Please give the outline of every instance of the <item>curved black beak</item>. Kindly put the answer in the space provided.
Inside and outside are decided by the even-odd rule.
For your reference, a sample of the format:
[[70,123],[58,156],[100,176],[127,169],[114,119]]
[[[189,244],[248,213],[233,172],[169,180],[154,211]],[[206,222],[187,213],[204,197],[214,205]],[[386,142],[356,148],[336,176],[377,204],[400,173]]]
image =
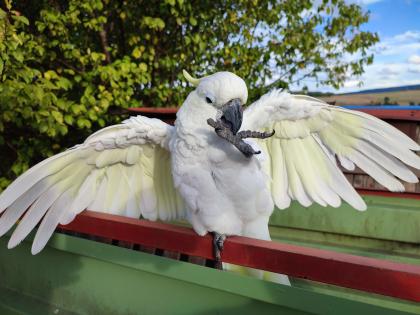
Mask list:
[[240,99],[232,99],[232,100],[225,104],[222,108],[222,114],[221,119],[224,124],[231,130],[234,135],[238,132],[241,126],[243,118],[243,114],[242,103]]

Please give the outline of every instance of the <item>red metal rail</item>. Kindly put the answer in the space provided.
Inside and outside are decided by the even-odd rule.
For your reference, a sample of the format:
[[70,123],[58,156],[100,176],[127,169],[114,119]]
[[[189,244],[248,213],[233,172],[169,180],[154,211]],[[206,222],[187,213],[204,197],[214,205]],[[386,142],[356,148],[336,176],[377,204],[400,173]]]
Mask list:
[[420,121],[420,111],[418,110],[406,110],[382,109],[384,110],[378,109],[356,109],[356,110],[364,112],[382,119],[389,120],[391,120]]
[[[227,239],[222,256],[222,261],[249,267],[287,274],[292,276],[393,297],[413,301],[420,302],[420,266],[398,263],[370,258],[299,246],[235,236]],[[212,258],[212,237],[208,235],[204,237],[200,237],[189,228],[89,211],[81,213],[70,225],[61,226],[62,229],[128,242],[205,258]]]
[[362,195],[370,195],[387,197],[398,198],[404,198],[420,200],[420,194],[418,193],[404,192],[400,193],[387,191],[376,190],[370,189],[356,189],[357,192]]

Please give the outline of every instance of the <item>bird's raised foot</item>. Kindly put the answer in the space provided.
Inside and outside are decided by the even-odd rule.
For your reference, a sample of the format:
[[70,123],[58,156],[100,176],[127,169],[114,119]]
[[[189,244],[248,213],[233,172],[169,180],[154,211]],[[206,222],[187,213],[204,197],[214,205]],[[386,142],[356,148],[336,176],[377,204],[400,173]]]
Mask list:
[[220,120],[215,121],[211,117],[207,121],[208,125],[212,126],[215,130],[216,134],[220,137],[231,143],[248,158],[255,154],[260,154],[262,151],[256,151],[252,146],[242,140],[245,138],[257,138],[264,139],[270,137],[274,134],[274,130],[270,133],[263,132],[259,132],[247,130],[248,131],[242,131],[236,134],[233,133],[231,129],[227,126]]
[[213,236],[213,251],[215,259],[215,268],[218,269],[222,269],[221,253],[223,249],[225,240],[226,240],[226,236],[225,234],[221,234],[216,232],[212,232]]
[[243,131],[241,131],[237,133],[237,136],[241,138],[242,139],[248,138],[252,138],[265,139],[270,137],[274,135],[275,133],[275,131],[274,130],[270,132],[262,132],[247,130]]

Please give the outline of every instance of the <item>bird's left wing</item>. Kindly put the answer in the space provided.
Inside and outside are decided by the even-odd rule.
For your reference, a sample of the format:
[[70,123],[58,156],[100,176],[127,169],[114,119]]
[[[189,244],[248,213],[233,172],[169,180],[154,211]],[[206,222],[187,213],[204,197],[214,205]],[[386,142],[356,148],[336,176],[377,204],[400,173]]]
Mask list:
[[418,182],[418,178],[406,165],[420,169],[420,157],[413,152],[420,150],[420,146],[401,132],[388,124],[368,114],[329,105],[317,99],[303,95],[294,95],[278,91],[274,91],[265,95],[245,110],[242,129],[275,131],[275,135],[267,140],[259,140],[258,144],[268,156],[265,162],[265,170],[272,177],[271,186],[272,195],[277,208],[287,208],[293,199],[306,207],[315,202],[321,205],[340,206],[342,198],[358,210],[365,210],[367,206],[347,180],[339,168],[339,164],[349,170],[359,167],[381,184],[391,191],[403,191],[404,187],[397,178],[412,183]]
[[83,143],[39,163],[20,176],[0,195],[0,213],[4,212],[0,218],[0,237],[4,234],[23,216],[9,240],[8,248],[12,248],[19,244],[41,220],[32,247],[32,253],[38,253],[45,245],[58,224],[67,224],[73,220],[77,214],[86,209],[139,218],[168,220],[182,218],[184,214],[183,203],[173,184],[168,144],[173,132],[173,127],[159,120],[139,116],[128,119],[121,124],[108,127],[100,130],[91,136]]

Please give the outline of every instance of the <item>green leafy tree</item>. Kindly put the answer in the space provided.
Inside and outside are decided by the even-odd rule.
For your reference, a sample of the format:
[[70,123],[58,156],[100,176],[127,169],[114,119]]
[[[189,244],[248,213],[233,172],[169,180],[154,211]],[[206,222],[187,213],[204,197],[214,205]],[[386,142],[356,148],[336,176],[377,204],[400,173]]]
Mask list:
[[[368,21],[368,14],[355,4],[346,4],[344,0],[318,1],[316,7],[311,0],[199,1],[193,2],[181,0],[151,1],[73,0],[21,0],[11,4],[10,0],[6,0],[0,11],[0,160],[0,189],[34,163],[81,141],[86,135],[107,124],[119,122],[121,110],[131,106],[179,106],[187,94],[186,85],[180,74],[184,67],[199,76],[219,70],[229,70],[245,78],[250,87],[251,100],[273,87],[284,87],[308,78],[335,87],[341,86],[348,75],[361,75],[365,65],[372,62],[373,58],[368,49],[379,40],[376,34],[360,30],[362,25]],[[351,61],[345,56],[354,55],[358,56]]]

